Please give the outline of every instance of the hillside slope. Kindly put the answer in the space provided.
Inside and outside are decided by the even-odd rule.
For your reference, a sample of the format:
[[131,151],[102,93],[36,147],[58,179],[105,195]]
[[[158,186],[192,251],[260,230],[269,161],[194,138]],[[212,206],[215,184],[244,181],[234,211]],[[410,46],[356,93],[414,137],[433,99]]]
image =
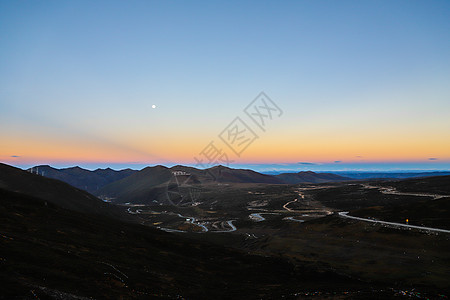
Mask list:
[[252,170],[246,169],[234,169],[222,166],[216,166],[211,168],[207,169],[208,173],[214,178],[214,181],[224,183],[256,183],[277,184],[281,184],[286,183],[281,180],[273,176],[259,173]]
[[392,181],[379,184],[385,186],[390,186],[394,187],[400,191],[405,192],[422,192],[426,191],[429,193],[433,193],[445,195],[450,195],[450,175],[445,176],[438,176],[419,178]]
[[0,188],[14,192],[18,192],[44,200],[57,205],[63,208],[80,212],[101,215],[128,220],[130,218],[119,209],[109,204],[104,202],[87,192],[76,188],[64,182],[34,174],[5,164],[0,163]]
[[150,202],[156,199],[159,199],[164,196],[164,191],[165,185],[169,182],[172,177],[172,173],[171,170],[163,166],[157,166],[153,167],[147,167],[121,180],[119,180],[107,185],[95,193],[102,198],[110,198],[113,202],[118,203],[132,202],[135,203],[143,203]]
[[233,169],[222,166],[218,166],[204,170],[183,166],[176,166],[169,168],[162,166],[156,166],[154,167],[148,167],[125,178],[107,185],[95,193],[98,197],[111,199],[114,203],[126,203],[126,202],[150,204],[155,202],[162,203],[167,203],[170,193],[174,193],[185,186],[202,185],[209,185],[229,183],[254,183],[283,184],[284,182],[272,176],[258,173],[251,170],[237,169]]
[[[345,177],[326,173],[303,172],[295,173],[286,173],[275,176],[263,174],[247,169],[234,169],[223,166],[217,166],[203,170],[185,166],[178,165],[171,168],[162,166],[148,167],[125,178],[109,184],[94,193],[98,196],[109,199],[116,203],[124,203],[129,202],[133,203],[146,204],[156,203],[171,204],[178,201],[183,202],[185,198],[189,198],[189,191],[182,191],[183,188],[192,187],[200,188],[200,186],[210,188],[215,185],[220,184],[283,184],[316,183],[344,181],[350,179]],[[174,195],[178,195],[179,198],[173,199]]]

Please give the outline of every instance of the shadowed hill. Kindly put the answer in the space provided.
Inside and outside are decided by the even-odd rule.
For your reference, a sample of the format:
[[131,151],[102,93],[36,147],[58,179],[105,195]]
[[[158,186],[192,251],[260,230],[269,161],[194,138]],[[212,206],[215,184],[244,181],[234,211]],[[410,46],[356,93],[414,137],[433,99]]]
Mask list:
[[0,164],[0,188],[11,191],[18,192],[45,200],[64,208],[80,212],[103,215],[127,220],[130,218],[119,209],[109,204],[105,203],[99,199],[85,191],[76,188],[64,182],[34,174],[5,164]]
[[[446,229],[450,229],[450,176],[436,176],[434,177],[429,177],[413,179],[408,179],[396,181],[377,182],[377,185],[388,187],[394,187],[398,193],[413,193],[410,195],[404,195],[403,197],[408,199],[392,205],[386,205],[366,208],[358,211],[353,214],[364,217],[373,217],[389,221],[403,223],[407,218],[410,225],[426,226]],[[435,195],[445,196],[441,198],[434,198],[425,195]],[[397,195],[390,195],[391,199]],[[420,197],[421,193],[426,196]],[[417,193],[415,197],[414,193]]]
[[89,193],[93,193],[109,183],[122,179],[131,175],[137,171],[129,169],[126,169],[118,171],[113,170],[110,168],[102,169],[98,169],[94,171],[87,170],[79,167],[78,166],[69,168],[57,169],[47,165],[39,165],[41,166],[36,166],[27,170],[49,178],[51,178],[63,181],[75,187],[88,191]]
[[111,199],[117,203],[131,202],[136,203],[165,203],[169,197],[167,193],[181,185],[206,184],[222,183],[226,184],[247,183],[280,184],[317,183],[343,181],[349,178],[327,173],[301,172],[297,173],[286,173],[275,176],[260,173],[247,169],[235,169],[223,166],[216,166],[205,170],[179,165],[169,168],[162,166],[148,167],[139,171],[128,169],[117,171],[108,168],[91,171],[78,167],[59,169],[53,168],[47,165],[42,165],[28,169],[34,173],[47,177],[63,181],[105,199]]
[[121,180],[111,183],[95,193],[101,197],[106,197],[111,198],[113,202],[120,203],[130,202],[137,203],[143,203],[152,201],[155,199],[159,199],[163,193],[166,183],[172,178],[172,174],[171,170],[163,166],[157,166],[153,167],[147,167]]
[[99,190],[96,194],[103,198],[109,198],[116,203],[124,203],[128,202],[135,203],[150,203],[155,202],[164,203],[168,198],[168,193],[186,185],[197,185],[201,184],[206,185],[221,183],[255,183],[282,184],[282,181],[272,176],[258,173],[251,170],[235,169],[219,166],[204,170],[183,166],[175,166],[171,168],[167,168],[163,166],[157,166],[153,167],[148,167],[121,180],[112,183]]
[[337,182],[351,180],[353,179],[346,177],[337,175],[330,173],[317,173],[310,171],[305,172],[291,173],[284,173],[274,176],[285,183],[293,184],[306,183],[316,183],[333,182]]
[[445,195],[450,195],[450,175],[445,176],[437,176],[421,178],[401,180],[399,181],[392,181],[384,183],[381,183],[381,185],[388,186],[392,186],[400,191],[407,192],[421,192],[426,191],[429,193],[433,193]]
[[227,167],[221,165],[210,168],[204,170],[185,166],[178,165],[169,169],[173,172],[183,172],[192,177],[191,178],[192,182],[201,183],[255,183],[278,184],[283,184],[284,182],[278,179],[273,176],[259,173],[252,170],[246,169],[235,169]]
[[251,184],[255,183],[266,184],[277,184],[320,183],[325,182],[351,180],[347,178],[332,174],[320,174],[312,172],[288,173],[275,176],[263,174],[247,169],[234,169],[223,166],[217,166],[203,170],[185,166],[178,165],[171,168],[167,168],[163,166],[148,167],[130,176],[107,185],[95,193],[102,198],[108,198],[117,203],[127,203],[125,202],[145,204],[158,203],[170,204],[169,198],[173,197],[172,195],[181,193],[180,188],[197,185],[210,186],[220,184]]
[[252,170],[246,169],[234,169],[222,166],[216,166],[211,168],[207,169],[208,173],[214,177],[214,181],[226,183],[256,183],[277,184],[281,184],[286,183],[281,180],[273,176],[259,173]]
[[449,197],[437,199],[438,200],[421,199],[412,203],[403,203],[392,206],[380,206],[370,207],[351,212],[354,216],[375,218],[380,220],[400,223],[404,223],[407,218],[409,221],[408,225],[424,226],[450,230],[450,195]]

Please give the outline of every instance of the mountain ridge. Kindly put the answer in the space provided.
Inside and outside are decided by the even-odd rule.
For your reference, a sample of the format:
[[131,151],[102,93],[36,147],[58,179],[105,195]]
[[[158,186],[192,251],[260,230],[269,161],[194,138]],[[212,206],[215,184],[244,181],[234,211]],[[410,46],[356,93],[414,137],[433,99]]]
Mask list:
[[55,179],[31,173],[15,167],[0,163],[0,188],[4,189],[8,191],[17,192],[44,200],[59,206],[63,208],[79,212],[84,213],[108,216],[114,218],[129,221],[130,217],[121,210],[106,203],[92,195],[86,191],[75,187],[65,182]]
[[129,176],[137,171],[130,169],[125,169],[117,171],[110,168],[102,169],[99,168],[93,171],[92,171],[76,166],[58,169],[47,165],[40,165],[27,169],[27,171],[51,178],[63,181],[75,187],[88,191],[89,193],[93,193],[97,190],[110,183]]
[[273,176],[278,178],[286,183],[292,184],[305,183],[316,183],[335,182],[353,180],[352,178],[342,176],[331,173],[316,173],[312,171],[301,171],[297,173],[283,173]]
[[[286,184],[309,183],[318,183],[330,181],[342,181],[350,179],[331,174],[317,174],[309,171],[307,180],[300,180],[296,175],[286,174],[280,177],[264,174],[248,169],[235,169],[220,165],[205,169],[199,169],[192,167],[179,165],[169,168],[163,166],[147,167],[135,173],[130,176],[109,184],[94,193],[101,198],[107,198],[116,203],[124,203],[128,202],[144,204],[157,203],[173,204],[173,201],[170,200],[171,196],[178,195],[178,201],[182,201],[182,194],[187,192],[179,190],[184,188],[215,185],[219,184]],[[294,179],[290,178],[294,175]]]
[[257,172],[250,169],[236,169],[221,165],[216,166],[206,169],[198,169],[194,167],[179,165],[168,167],[160,165],[146,167],[138,171],[127,169],[116,171],[109,168],[90,171],[77,166],[63,169],[57,169],[47,165],[42,165],[27,169],[32,172],[37,172],[43,176],[60,180],[68,183],[78,188],[83,189],[102,199],[119,203],[158,203],[173,204],[169,196],[176,196],[176,202],[181,201],[183,191],[180,192],[180,187],[219,184],[290,184],[336,182],[350,180],[350,178],[328,173],[316,173],[311,171],[294,173],[285,173],[274,176]]

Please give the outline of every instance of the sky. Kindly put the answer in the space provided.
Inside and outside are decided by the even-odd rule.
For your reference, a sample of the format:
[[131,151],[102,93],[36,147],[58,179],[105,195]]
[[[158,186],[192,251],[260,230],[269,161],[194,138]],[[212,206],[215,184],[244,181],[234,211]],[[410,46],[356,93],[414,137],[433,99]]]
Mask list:
[[0,1],[0,162],[24,168],[41,164],[64,167],[77,165],[93,169],[98,167],[135,168],[159,164],[169,166],[179,164],[207,167],[217,163],[260,170],[288,169],[299,170],[450,170],[450,1],[120,1],[7,1]]

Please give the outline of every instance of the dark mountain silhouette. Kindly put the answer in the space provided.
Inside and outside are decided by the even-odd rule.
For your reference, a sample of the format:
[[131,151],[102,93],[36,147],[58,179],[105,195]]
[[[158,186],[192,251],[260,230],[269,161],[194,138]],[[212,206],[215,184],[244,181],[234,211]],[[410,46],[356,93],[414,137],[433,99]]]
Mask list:
[[317,173],[310,171],[305,172],[291,173],[284,173],[273,176],[286,183],[292,184],[307,183],[314,183],[335,182],[344,181],[353,179],[346,177],[337,175],[330,173]]
[[[147,204],[156,203],[173,204],[169,199],[175,194],[184,194],[179,188],[198,185],[227,184],[253,184],[257,183],[266,184],[289,184],[333,182],[351,180],[348,178],[332,174],[322,173],[320,174],[312,172],[288,173],[275,176],[263,174],[247,169],[234,169],[223,166],[217,166],[204,170],[179,165],[171,168],[162,166],[148,167],[135,173],[130,176],[107,185],[94,193],[101,198],[107,198],[116,203],[126,203],[126,202]],[[183,200],[178,198],[177,202]]]
[[86,213],[103,215],[128,220],[128,216],[116,207],[104,202],[87,192],[72,186],[64,182],[38,175],[4,164],[0,163],[0,188],[10,191],[17,192],[27,195],[39,198],[43,200],[57,205],[63,208],[80,212]]
[[181,190],[187,186],[198,185],[251,183],[272,184],[289,184],[335,182],[349,180],[349,178],[337,175],[326,173],[305,172],[280,174],[275,176],[263,174],[247,169],[234,169],[223,166],[216,166],[205,170],[179,165],[169,168],[162,166],[147,167],[139,171],[128,169],[117,171],[110,169],[99,169],[92,171],[77,167],[58,169],[45,165],[29,168],[30,172],[37,173],[44,176],[66,182],[77,188],[83,189],[101,198],[111,200],[115,203],[124,203],[129,202],[147,204],[155,203],[172,204],[184,201],[182,195],[191,191]]
[[[148,167],[139,171],[128,169],[116,171],[109,168],[92,171],[77,167],[58,169],[45,165],[40,165],[27,170],[51,178],[63,181],[73,186],[87,191],[95,195],[107,198],[113,198],[118,202],[126,202],[132,197],[134,202],[162,201],[166,196],[163,190],[172,185],[193,184],[229,183],[255,183],[278,184],[319,183],[349,180],[350,178],[328,173],[301,172],[297,173],[285,173],[274,176],[260,173],[247,169],[235,169],[223,166],[216,166],[205,170],[179,165],[169,168],[162,166]],[[177,172],[176,179],[172,173]]]
[[138,171],[127,169],[116,171],[110,168],[104,169],[99,169],[92,171],[81,168],[77,166],[68,168],[57,169],[47,165],[40,165],[28,169],[28,171],[47,177],[63,181],[73,186],[84,190],[93,193],[109,183],[122,179],[131,175]]
[[222,166],[215,166],[207,170],[209,174],[213,176],[214,180],[218,182],[231,183],[258,183],[277,184],[281,184],[286,183],[281,180],[273,176],[268,175],[259,173],[252,170],[246,169],[234,169]]
[[205,185],[223,183],[256,183],[283,184],[284,182],[272,176],[258,173],[251,170],[233,169],[222,166],[218,166],[204,170],[183,166],[176,166],[169,168],[162,166],[157,166],[153,167],[148,167],[128,177],[110,184],[95,193],[102,198],[108,198],[117,203],[124,203],[128,202],[137,203],[145,203],[149,204],[152,202],[165,203],[170,197],[169,193],[178,193],[178,189],[188,185],[192,185],[201,184]]
[[247,169],[235,169],[219,165],[205,170],[179,165],[170,168],[171,172],[178,172],[178,176],[182,176],[183,171],[189,178],[189,182],[194,183],[201,183],[205,184],[210,183],[256,183],[279,184],[283,184],[284,182],[272,176],[260,173]]

